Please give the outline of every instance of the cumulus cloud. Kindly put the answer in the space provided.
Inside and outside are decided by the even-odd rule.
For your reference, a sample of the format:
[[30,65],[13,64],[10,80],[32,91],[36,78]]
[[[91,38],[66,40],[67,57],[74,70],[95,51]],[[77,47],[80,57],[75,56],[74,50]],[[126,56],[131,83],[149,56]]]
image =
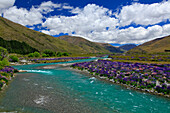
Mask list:
[[54,11],[55,8],[60,8],[61,6],[61,4],[55,4],[50,1],[46,2],[43,2],[40,6],[36,7],[32,6],[33,7],[29,10],[28,10],[25,8],[18,8],[15,6],[12,7],[3,11],[4,17],[10,19],[10,20],[23,25],[34,25],[43,23],[42,19],[46,17],[43,16],[43,14],[46,14],[50,12]]
[[[89,37],[87,35],[92,33],[93,32],[98,32],[107,31],[106,28],[107,27],[111,28],[109,29],[114,29],[118,24],[118,20],[109,16],[108,15],[109,9],[98,6],[94,4],[88,4],[88,5],[83,8],[83,9],[78,11],[78,15],[74,16],[67,17],[65,16],[55,16],[48,18],[47,19],[42,25],[44,27],[46,27],[51,30],[48,32],[52,35],[58,34],[62,32],[63,33],[67,33],[72,34],[72,32],[75,32],[75,34]],[[87,38],[93,40],[93,38],[91,37]],[[76,12],[74,11],[73,11],[74,13]],[[77,8],[75,9],[77,10]]]
[[13,21],[14,22],[24,25],[31,25],[38,24],[42,23],[42,19],[43,17],[41,13],[35,8],[34,7],[32,8],[28,11],[27,9],[21,8],[18,9],[15,5],[14,7],[9,8],[9,9],[4,11],[4,17],[9,19]]
[[146,4],[134,3],[134,4],[122,7],[121,11],[120,12],[117,16],[118,19],[119,17],[120,24],[121,26],[125,26],[130,24],[132,23],[143,25],[151,25],[156,24],[163,21],[170,20],[170,1],[165,1],[167,2],[156,3],[150,4]]
[[16,0],[0,0],[0,9],[3,9],[8,8],[14,5],[15,1]]
[[[67,4],[56,4],[50,1],[44,2],[39,6],[34,6],[29,10],[22,8],[18,8],[14,6],[4,11],[4,17],[23,25],[30,25],[32,26],[38,24],[42,24],[43,30],[40,29],[41,32],[51,35],[57,35],[61,33],[67,33],[74,36],[80,36],[92,41],[100,42],[119,43],[123,44],[124,43],[133,43],[140,44],[158,37],[165,36],[170,34],[170,24],[160,25],[158,23],[169,20],[170,18],[170,10],[168,6],[170,6],[170,1],[164,1],[160,3],[149,4],[145,4],[133,3],[132,5],[124,6],[120,9],[119,13],[113,11],[107,8],[102,7],[95,4],[89,4],[82,8],[77,7],[75,8]],[[43,16],[49,13],[56,9],[61,10],[66,10],[75,15],[71,16],[63,16],[59,15],[48,17]],[[134,28],[132,24],[141,25],[141,27]],[[127,26],[129,25],[133,27],[125,27],[123,30],[121,26]],[[42,19],[46,19],[43,23]]]
[[61,6],[61,4],[54,4],[53,2],[49,1],[48,2],[44,2],[36,9],[39,11],[44,14],[46,14],[50,12],[54,11],[55,8],[60,8]]

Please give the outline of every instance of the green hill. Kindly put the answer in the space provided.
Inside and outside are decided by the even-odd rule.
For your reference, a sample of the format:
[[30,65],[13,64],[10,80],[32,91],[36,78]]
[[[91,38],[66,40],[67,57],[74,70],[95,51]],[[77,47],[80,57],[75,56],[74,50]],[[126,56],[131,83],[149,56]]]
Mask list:
[[168,51],[170,51],[170,36],[165,36],[167,37],[158,38],[154,40],[147,42],[132,49],[127,52],[129,53],[148,53],[152,54],[159,53],[164,53]]
[[115,53],[119,52],[118,53],[122,52],[120,51],[116,48],[109,44],[105,43],[100,43],[92,42],[80,37],[70,36],[62,36],[58,37],[58,38],[68,42],[81,48],[82,48],[83,51],[89,51],[91,53],[110,53],[117,52]]
[[113,52],[111,51],[99,44],[92,42],[89,41],[80,37],[64,36],[58,38],[50,36],[40,32],[38,32],[23,26],[10,21],[2,17],[0,17],[0,46],[1,46],[8,49],[7,50],[11,53],[26,54],[27,54],[31,52],[37,51],[41,52],[46,49],[49,49],[57,52],[58,51],[63,52],[83,54],[92,53],[109,53]]
[[[50,49],[57,52],[57,51],[73,53],[81,52],[81,48],[67,42],[43,33],[42,33],[29,29],[28,28],[10,21],[4,18],[0,17],[0,40],[6,43],[7,44],[4,44],[0,43],[0,46],[6,47],[8,50],[8,51],[17,53],[21,54],[25,54],[29,52],[32,52],[37,50],[41,52],[42,51],[45,49]],[[20,47],[20,50],[15,51],[16,47],[17,46],[18,50]],[[25,51],[23,50],[28,50],[30,51],[20,52],[18,51]],[[8,46],[8,47],[5,46],[9,45]]]

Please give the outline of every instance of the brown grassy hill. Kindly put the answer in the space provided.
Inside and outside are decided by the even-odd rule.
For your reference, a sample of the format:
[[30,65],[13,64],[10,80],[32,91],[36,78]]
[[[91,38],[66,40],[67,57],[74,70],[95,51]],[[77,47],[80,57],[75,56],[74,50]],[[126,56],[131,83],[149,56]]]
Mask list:
[[105,48],[106,49],[113,53],[122,53],[125,52],[120,49],[115,47],[108,43],[97,43],[99,44]]
[[[71,44],[66,41],[61,40],[58,38],[53,37],[45,34],[43,33],[38,32],[27,28],[23,26],[10,21],[4,18],[0,17],[0,35],[1,41],[2,39],[5,43],[12,42],[19,42],[17,43],[22,45],[21,46],[22,49],[28,49],[26,48],[22,48],[22,47],[26,47],[30,46],[30,48],[34,48],[36,50],[40,51],[40,52],[44,50],[45,49],[50,49],[56,51],[66,52],[73,53],[81,52],[81,48],[75,45]],[[22,46],[23,42],[26,46]],[[16,45],[10,45],[14,47]],[[1,44],[0,46],[2,46]]]
[[103,43],[98,43],[92,42],[80,37],[70,36],[62,36],[58,37],[58,38],[66,41],[72,44],[79,46],[81,48],[83,49],[81,50],[88,51],[91,53],[110,53],[115,52],[119,52],[121,51],[117,50],[118,49],[109,44]]
[[170,50],[170,36],[165,36],[167,37],[158,38],[154,40],[147,42],[132,49],[127,52],[129,53],[152,53],[150,54],[159,53],[165,53],[165,50]]

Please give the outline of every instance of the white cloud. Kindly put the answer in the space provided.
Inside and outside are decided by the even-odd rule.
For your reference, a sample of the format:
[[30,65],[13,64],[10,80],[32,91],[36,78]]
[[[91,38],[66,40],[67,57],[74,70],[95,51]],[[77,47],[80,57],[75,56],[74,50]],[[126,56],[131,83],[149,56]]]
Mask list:
[[[149,4],[143,4],[135,3],[128,6],[124,6],[120,9],[120,13],[116,13],[110,10],[101,6],[94,4],[89,4],[83,8],[76,7],[76,9],[68,4],[55,4],[50,1],[48,2],[43,2],[40,6],[34,7],[34,6],[29,10],[23,8],[19,8],[19,9],[15,6],[5,10],[4,13],[4,17],[9,19],[17,23],[24,25],[31,25],[42,24],[42,27],[44,27],[48,30],[41,30],[41,32],[51,35],[57,35],[61,33],[69,33],[69,35],[80,36],[92,41],[100,42],[121,43],[121,44],[126,43],[143,43],[150,40],[163,36],[170,35],[170,23],[163,26],[157,25],[156,24],[165,20],[170,19],[170,10],[168,6],[170,6],[170,1],[165,1],[160,3],[156,3],[148,5]],[[62,16],[58,15],[49,17],[42,16],[53,11],[55,9],[62,10],[64,9],[73,14],[76,14],[73,16]],[[130,25],[131,23],[145,25],[145,27],[139,27],[137,28],[131,27],[123,29],[118,29],[123,26]],[[42,19],[47,19],[44,23]],[[147,25],[151,25],[150,27],[146,28]],[[116,15],[116,19],[114,16]]]
[[[94,4],[88,4],[88,5],[83,8],[83,9],[78,11],[76,16],[67,17],[65,16],[55,16],[48,18],[47,19],[42,25],[44,26],[42,27],[46,27],[51,30],[48,32],[52,35],[58,34],[62,32],[63,33],[67,33],[72,34],[72,32],[74,32],[78,35],[81,35],[85,37],[92,33],[93,32],[98,32],[107,31],[106,28],[107,27],[111,28],[109,29],[114,29],[118,24],[118,20],[109,16],[108,15],[108,11],[110,14],[110,10],[106,8],[101,7]],[[91,37],[87,38],[93,40],[93,38]]]
[[16,0],[0,0],[0,9],[3,9],[8,8],[14,5],[15,1]]
[[122,7],[120,14],[117,15],[117,17],[118,17],[120,21],[120,25],[123,26],[130,25],[132,23],[143,25],[151,25],[156,24],[160,22],[165,21],[168,19],[170,20],[170,1],[166,1],[166,2],[157,3],[149,4],[145,4],[135,3],[131,5]]
[[[77,36],[81,36],[89,40],[94,41],[102,42],[123,43],[143,43],[143,42],[151,40],[158,37],[163,36],[170,34],[170,30],[169,32],[170,26],[166,25],[162,27],[158,25],[155,25],[147,28],[141,27],[136,28],[132,27],[131,27],[124,29],[120,29],[115,27],[117,26],[121,26],[120,23],[122,23],[119,18],[117,19],[109,15],[113,15],[112,11],[106,8],[104,8],[94,4],[88,4],[88,5],[83,8],[84,9],[76,8],[72,10],[73,14],[77,13],[77,15],[69,17],[63,16],[54,16],[49,18],[42,24],[43,26],[48,28],[48,31],[43,31],[45,30],[41,31],[48,34],[55,35],[61,33],[68,33],[71,35]],[[109,30],[106,30],[106,27],[109,27]],[[134,16],[133,12],[132,14],[132,18]],[[71,33],[74,32],[74,34]],[[118,15],[119,16],[122,14]]]
[[35,8],[34,7],[32,8],[28,11],[27,9],[21,8],[18,9],[15,5],[14,7],[9,8],[9,9],[4,11],[4,17],[9,19],[14,22],[24,25],[31,25],[38,24],[42,23],[42,19],[43,17],[41,13]]
[[44,2],[36,9],[39,11],[44,14],[46,14],[50,12],[54,11],[55,8],[60,8],[61,6],[61,4],[54,4],[53,2],[49,1],[48,2]]
[[77,14],[83,12],[81,11],[83,10],[78,7],[75,8],[70,11],[72,14]]
[[170,35],[170,24],[167,24],[163,26],[163,35]]
[[63,5],[63,7],[61,8],[66,9],[74,9],[74,7],[67,5]]
[[50,12],[54,11],[55,8],[60,8],[61,6],[61,4],[55,4],[50,1],[47,2],[43,2],[40,6],[36,7],[32,6],[33,7],[29,10],[28,10],[24,8],[18,8],[15,6],[12,7],[3,11],[4,17],[10,19],[10,20],[23,25],[32,25],[30,26],[43,23],[42,19],[44,18],[42,14],[46,14]]

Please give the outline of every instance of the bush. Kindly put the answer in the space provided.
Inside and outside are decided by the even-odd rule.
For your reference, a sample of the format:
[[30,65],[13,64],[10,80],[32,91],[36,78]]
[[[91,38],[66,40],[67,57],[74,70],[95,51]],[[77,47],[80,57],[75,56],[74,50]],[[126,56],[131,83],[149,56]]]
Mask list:
[[46,50],[45,49],[43,53],[47,55],[48,56],[53,57],[51,56],[56,56],[56,53],[54,51],[47,49]]
[[60,53],[59,51],[57,54],[57,57],[61,57],[62,55],[61,51]]
[[28,57],[34,57],[34,53],[30,53],[29,55],[28,53]]
[[42,57],[46,57],[48,56],[44,53],[43,52]]
[[8,56],[8,52],[7,49],[6,49],[2,47],[0,47],[0,61],[7,57]]
[[65,52],[61,55],[68,56],[70,55],[66,52]]
[[0,62],[0,67],[9,66],[9,61],[5,58],[1,61]]
[[18,62],[19,61],[18,57],[14,55],[10,55],[9,57],[11,60],[11,62]]
[[40,53],[38,52],[34,52],[33,55],[34,53],[34,57],[40,57]]

